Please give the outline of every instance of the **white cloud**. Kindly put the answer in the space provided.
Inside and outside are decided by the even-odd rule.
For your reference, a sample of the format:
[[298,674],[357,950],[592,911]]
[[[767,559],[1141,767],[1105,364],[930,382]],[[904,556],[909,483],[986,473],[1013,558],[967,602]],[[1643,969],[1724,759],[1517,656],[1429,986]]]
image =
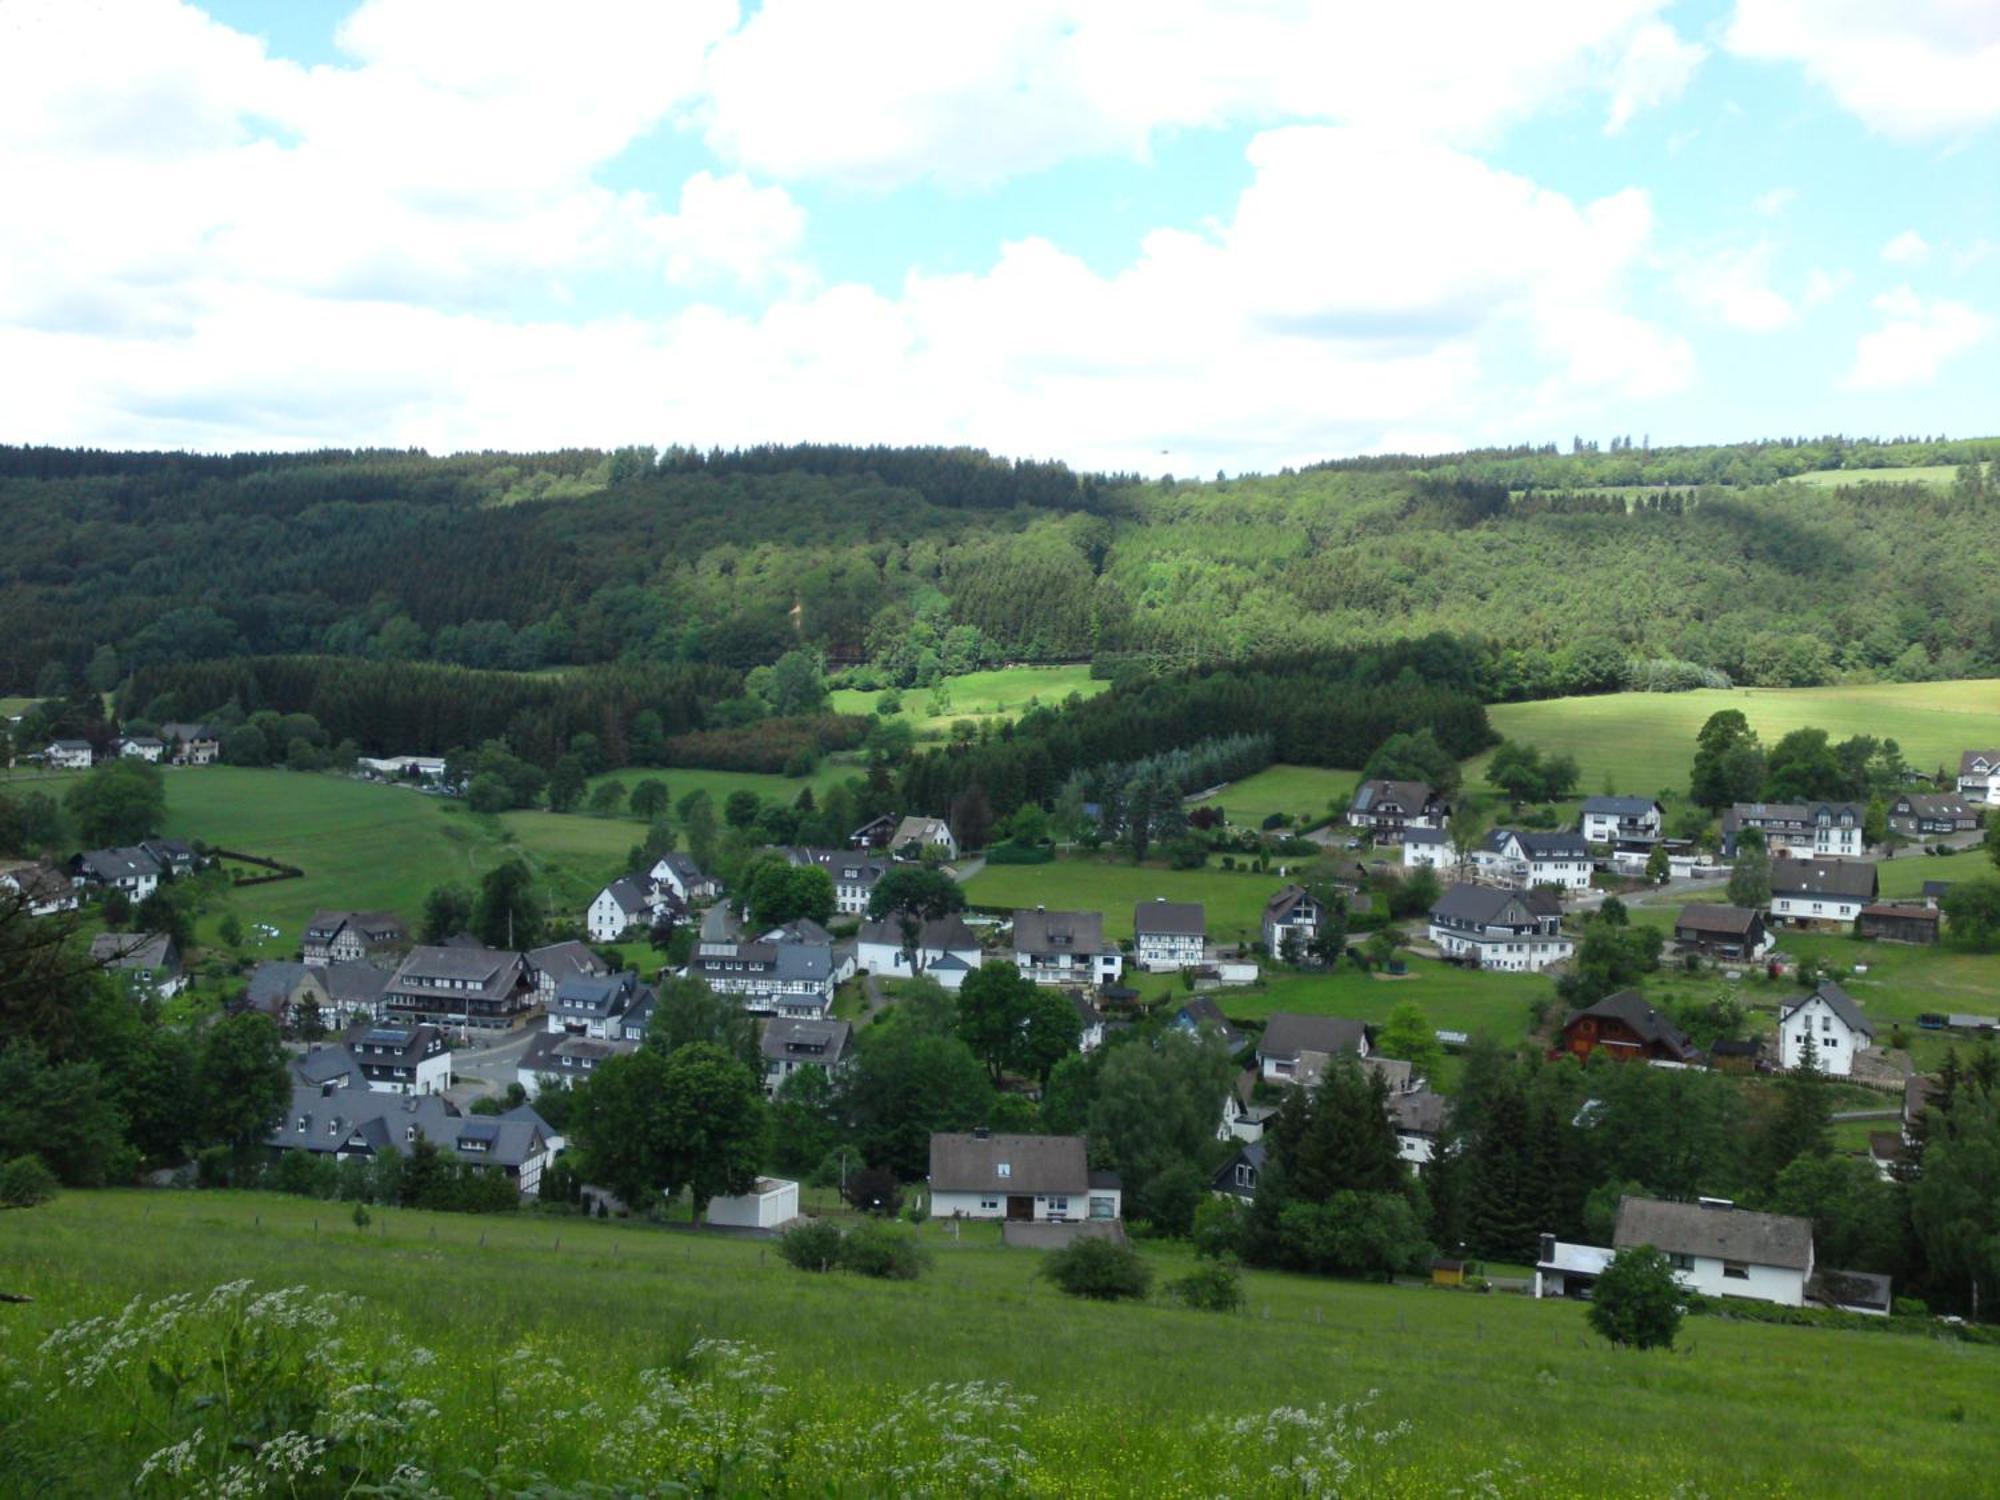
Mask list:
[[1760,195],[1752,202],[1752,210],[1762,217],[1776,217],[1791,207],[1798,199],[1797,189],[1781,185]]
[[784,179],[827,178],[878,189],[922,178],[976,187],[1082,155],[1142,156],[1157,133],[1185,128],[1307,120],[1395,130],[1463,145],[1580,92],[1608,95],[1615,125],[1677,93],[1699,54],[1654,18],[1664,0],[1541,0],[1531,23],[1516,9],[1479,0],[1441,0],[1426,6],[1330,6],[1299,0],[1016,0],[1004,5],[942,5],[933,0],[767,0],[712,56],[699,117],[711,148],[754,173]]
[[1788,326],[1796,316],[1792,303],[1770,286],[1770,265],[1775,248],[1766,240],[1753,245],[1716,250],[1685,265],[1676,277],[1676,289],[1694,308],[1732,328],[1752,332],[1771,332]]
[[1725,45],[1737,55],[1764,61],[1797,63],[1845,108],[1878,132],[1905,140],[1933,137],[1975,129],[2000,119],[2000,7],[1988,0],[1739,0],[1725,35]]
[[1669,24],[1651,21],[1636,32],[1613,73],[1611,106],[1605,127],[1606,134],[1618,134],[1639,113],[1679,98],[1707,52],[1700,44],[1684,42]]
[[1872,305],[1885,319],[1879,327],[1863,335],[1858,343],[1855,362],[1844,383],[1852,390],[1886,390],[1928,384],[1934,381],[1944,363],[1980,343],[1992,330],[1992,319],[1966,304],[1942,299],[1925,300],[1904,285],[1875,298]]
[[1930,258],[1931,246],[1913,230],[1905,230],[1892,238],[1881,249],[1880,258],[1891,265],[1910,266],[1921,265]]
[[1854,280],[1852,273],[1844,268],[1832,271],[1819,267],[1815,267],[1808,271],[1801,299],[1806,308],[1820,306],[1841,294]]

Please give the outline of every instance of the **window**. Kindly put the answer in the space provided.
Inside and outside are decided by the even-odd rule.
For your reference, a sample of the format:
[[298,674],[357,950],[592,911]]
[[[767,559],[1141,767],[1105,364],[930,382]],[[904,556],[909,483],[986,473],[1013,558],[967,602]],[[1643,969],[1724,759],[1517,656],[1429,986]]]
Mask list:
[[1676,1252],[1670,1254],[1668,1258],[1671,1269],[1679,1271],[1693,1271],[1693,1256],[1683,1253]]
[[1240,1163],[1235,1166],[1235,1180],[1237,1185],[1243,1187],[1254,1187],[1255,1176],[1254,1169],[1249,1164]]
[[1068,1200],[1066,1196],[1052,1196],[1047,1199],[1048,1208],[1053,1213],[1068,1213]]
[[1011,1177],[1011,1164],[1007,1162],[999,1162],[996,1167],[996,1174],[999,1178],[1006,1179]]
[[983,1211],[998,1211],[1000,1207],[1000,1201],[996,1198],[983,1198],[980,1202],[980,1206]]
[[1725,1278],[1745,1280],[1749,1280],[1749,1269],[1747,1263],[1725,1260],[1723,1264],[1723,1274]]

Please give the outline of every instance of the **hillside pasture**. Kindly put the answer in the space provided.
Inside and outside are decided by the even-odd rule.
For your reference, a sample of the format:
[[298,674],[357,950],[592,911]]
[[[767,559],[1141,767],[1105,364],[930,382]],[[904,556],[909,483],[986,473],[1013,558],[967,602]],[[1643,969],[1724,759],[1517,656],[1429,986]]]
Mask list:
[[751,791],[766,803],[793,804],[804,789],[811,788],[816,797],[844,781],[863,775],[866,768],[856,762],[828,756],[808,776],[792,777],[766,773],[681,767],[628,767],[596,776],[589,779],[588,791],[607,781],[620,782],[629,792],[644,780],[663,781],[673,802],[697,790],[707,791],[719,812],[730,794],[741,789]]
[[1131,939],[1136,904],[1158,898],[1201,902],[1205,905],[1208,937],[1217,942],[1255,942],[1261,929],[1263,906],[1285,881],[1274,869],[1263,874],[1225,870],[1214,864],[1198,870],[1174,871],[1157,861],[1135,866],[1128,858],[1112,855],[1076,855],[1040,865],[988,865],[965,885],[969,903],[1001,911],[1042,906],[1053,909],[1103,911],[1105,936],[1118,940]]
[[[1492,705],[1488,715],[1502,736],[1576,757],[1586,795],[1611,786],[1627,794],[1686,793],[1697,732],[1712,714],[1725,709],[1740,709],[1768,746],[1797,727],[1824,727],[1835,741],[1860,734],[1896,739],[1910,764],[1924,771],[1956,767],[1961,750],[2000,745],[2000,679],[1791,689],[1740,688],[1668,694],[1624,693]],[[1467,785],[1481,784],[1487,755],[1467,763]]]
[[1229,785],[1213,795],[1199,799],[1190,806],[1215,806],[1224,809],[1232,826],[1256,829],[1272,814],[1284,814],[1294,818],[1299,829],[1314,827],[1327,821],[1334,807],[1346,808],[1360,777],[1358,771],[1278,764]]
[[[907,722],[920,737],[945,735],[954,721],[1012,720],[1034,706],[1059,707],[1072,693],[1088,699],[1108,689],[1109,681],[1092,677],[1088,664],[1048,666],[1017,666],[985,670],[943,679],[951,704],[947,712],[934,715],[929,712],[930,689],[915,687],[899,691],[901,707],[895,717]],[[830,708],[842,714],[873,714],[883,690],[837,689],[830,694]]]
[[[900,1396],[939,1381],[995,1381],[1032,1400],[1021,1420],[1025,1494],[1060,1496],[1298,1495],[1299,1485],[1223,1484],[1214,1466],[1242,1453],[1213,1423],[1375,1396],[1362,1425],[1410,1429],[1380,1446],[1358,1443],[1364,1470],[1339,1492],[1408,1497],[1465,1494],[1639,1497],[1678,1493],[1762,1497],[1980,1494],[1990,1474],[1991,1432],[1979,1417],[2000,1390],[2000,1349],[1921,1338],[1693,1319],[1674,1352],[1617,1352],[1589,1332],[1582,1304],[1256,1273],[1245,1276],[1248,1307],[1234,1316],[1185,1311],[1156,1298],[1140,1305],[1075,1303],[1036,1277],[1038,1253],[1000,1248],[991,1226],[924,1225],[935,1269],[909,1284],[794,1272],[758,1242],[570,1218],[476,1217],[384,1209],[358,1230],[340,1205],[259,1193],[67,1192],[46,1207],[10,1215],[0,1246],[0,1287],[28,1299],[0,1318],[0,1350],[13,1378],[46,1379],[36,1348],[58,1326],[148,1299],[248,1278],[259,1290],[294,1285],[363,1299],[341,1336],[376,1354],[398,1336],[433,1352],[419,1391],[438,1407],[430,1466],[449,1494],[485,1492],[462,1471],[488,1467],[516,1423],[499,1421],[510,1353],[526,1344],[566,1373],[533,1399],[567,1405],[569,1429],[631,1409],[640,1370],[672,1367],[698,1337],[740,1340],[768,1352],[781,1416],[829,1419],[843,1432],[868,1430]],[[9,1484],[56,1500],[123,1492],[159,1439],[95,1389],[9,1401]],[[616,1477],[584,1471],[596,1432],[552,1447],[551,1481]],[[1184,1250],[1141,1244],[1163,1279],[1190,1268]],[[1800,1391],[1815,1392],[1815,1439],[1795,1442]],[[1616,1410],[1618,1442],[1578,1442]],[[858,1474],[852,1494],[880,1492]]]
[[1929,485],[1950,485],[1957,477],[1958,465],[1930,465],[1897,468],[1813,470],[1794,476],[1789,483],[1829,489],[1861,485],[1920,484]]

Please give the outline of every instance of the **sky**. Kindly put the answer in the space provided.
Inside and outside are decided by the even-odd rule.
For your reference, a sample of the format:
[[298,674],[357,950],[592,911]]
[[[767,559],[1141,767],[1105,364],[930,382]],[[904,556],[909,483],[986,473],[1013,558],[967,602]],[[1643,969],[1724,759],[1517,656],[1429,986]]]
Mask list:
[[1422,6],[1263,0],[317,0],[0,0],[0,442],[215,451],[370,446],[455,450],[808,442],[965,444],[1097,470],[1236,474],[1348,455],[1623,436],[1660,445],[1803,434],[1995,434],[2000,413],[2000,0],[1430,0]]

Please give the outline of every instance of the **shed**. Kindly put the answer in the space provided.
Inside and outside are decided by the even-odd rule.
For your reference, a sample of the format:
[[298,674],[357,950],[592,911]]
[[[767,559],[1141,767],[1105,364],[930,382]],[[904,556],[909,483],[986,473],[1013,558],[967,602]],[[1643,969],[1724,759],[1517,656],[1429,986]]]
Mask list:
[[799,1216],[799,1184],[795,1181],[759,1176],[747,1194],[710,1199],[705,1220],[711,1226],[774,1230]]
[[1431,1276],[1433,1285],[1454,1287],[1463,1286],[1465,1281],[1465,1263],[1455,1259],[1438,1258],[1431,1261]]

